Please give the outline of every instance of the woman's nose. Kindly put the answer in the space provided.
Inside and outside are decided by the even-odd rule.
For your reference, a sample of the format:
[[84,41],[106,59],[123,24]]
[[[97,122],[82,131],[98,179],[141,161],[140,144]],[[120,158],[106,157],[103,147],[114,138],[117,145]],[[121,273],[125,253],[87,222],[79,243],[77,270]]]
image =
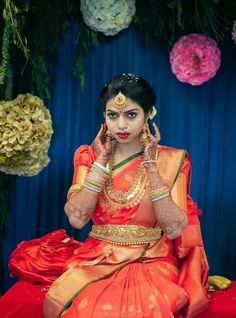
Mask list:
[[122,116],[120,116],[117,123],[118,129],[122,130],[126,128],[127,128],[127,124],[125,118]]

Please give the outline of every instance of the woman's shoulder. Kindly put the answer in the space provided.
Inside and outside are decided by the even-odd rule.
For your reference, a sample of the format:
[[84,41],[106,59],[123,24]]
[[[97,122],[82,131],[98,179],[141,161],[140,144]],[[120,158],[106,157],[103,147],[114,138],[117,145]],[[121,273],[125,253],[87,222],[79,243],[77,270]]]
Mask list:
[[94,162],[96,158],[96,154],[94,148],[90,145],[81,145],[75,150],[74,157],[74,166],[84,165],[85,166],[91,166],[93,162]]
[[189,154],[187,150],[166,146],[158,145],[158,158],[157,160],[159,168],[159,172],[160,174],[163,178],[169,185],[173,185],[179,174],[181,172],[185,173],[186,175],[189,173],[191,164]]
[[169,166],[173,165],[177,165],[179,168],[178,167],[179,172],[181,167],[181,171],[187,174],[188,174],[191,169],[191,157],[189,151],[185,149],[171,147],[163,145],[158,145],[158,154],[159,162]]
[[187,153],[188,151],[186,149],[176,148],[164,145],[158,145],[158,153],[161,154],[159,153],[164,153],[172,155],[176,154],[180,154],[182,153],[183,155]]

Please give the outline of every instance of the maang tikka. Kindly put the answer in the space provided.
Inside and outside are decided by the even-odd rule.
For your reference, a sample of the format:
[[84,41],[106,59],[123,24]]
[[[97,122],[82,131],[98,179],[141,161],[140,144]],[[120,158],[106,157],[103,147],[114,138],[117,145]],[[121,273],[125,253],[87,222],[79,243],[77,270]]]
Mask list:
[[125,107],[127,100],[126,96],[120,91],[119,92],[115,97],[114,99],[115,107],[117,107],[119,109],[123,109]]

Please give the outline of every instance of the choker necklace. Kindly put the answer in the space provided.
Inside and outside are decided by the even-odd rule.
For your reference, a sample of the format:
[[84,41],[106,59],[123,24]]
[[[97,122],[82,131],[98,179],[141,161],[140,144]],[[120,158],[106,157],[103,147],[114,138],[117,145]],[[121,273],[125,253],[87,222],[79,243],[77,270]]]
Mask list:
[[[102,196],[105,201],[110,205],[117,208],[125,208],[123,207],[129,208],[134,206],[138,204],[141,200],[144,194],[147,177],[147,175],[145,172],[145,168],[141,165],[142,159],[139,164],[138,170],[136,176],[132,185],[129,190],[125,191],[117,190],[114,189],[112,179],[112,175],[110,173],[110,178],[106,183],[102,191]],[[112,174],[113,161],[114,161],[114,156],[116,148],[113,147],[110,160],[108,165]],[[141,153],[132,155],[138,157]],[[128,160],[127,159],[131,160],[130,157],[124,160]],[[123,162],[119,163],[120,164]]]

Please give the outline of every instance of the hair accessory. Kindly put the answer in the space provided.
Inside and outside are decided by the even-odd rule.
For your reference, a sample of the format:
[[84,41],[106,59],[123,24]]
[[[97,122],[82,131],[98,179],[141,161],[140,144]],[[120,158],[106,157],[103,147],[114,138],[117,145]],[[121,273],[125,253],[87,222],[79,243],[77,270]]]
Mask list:
[[152,120],[156,115],[157,114],[157,110],[155,106],[152,106],[152,109],[148,117],[148,119]]
[[116,107],[120,109],[124,108],[127,100],[126,96],[122,93],[121,92],[120,90],[119,93],[115,96],[114,100],[115,104]]
[[129,82],[136,81],[136,83],[139,79],[140,78],[136,75],[132,73],[123,73],[122,75],[127,78]]

